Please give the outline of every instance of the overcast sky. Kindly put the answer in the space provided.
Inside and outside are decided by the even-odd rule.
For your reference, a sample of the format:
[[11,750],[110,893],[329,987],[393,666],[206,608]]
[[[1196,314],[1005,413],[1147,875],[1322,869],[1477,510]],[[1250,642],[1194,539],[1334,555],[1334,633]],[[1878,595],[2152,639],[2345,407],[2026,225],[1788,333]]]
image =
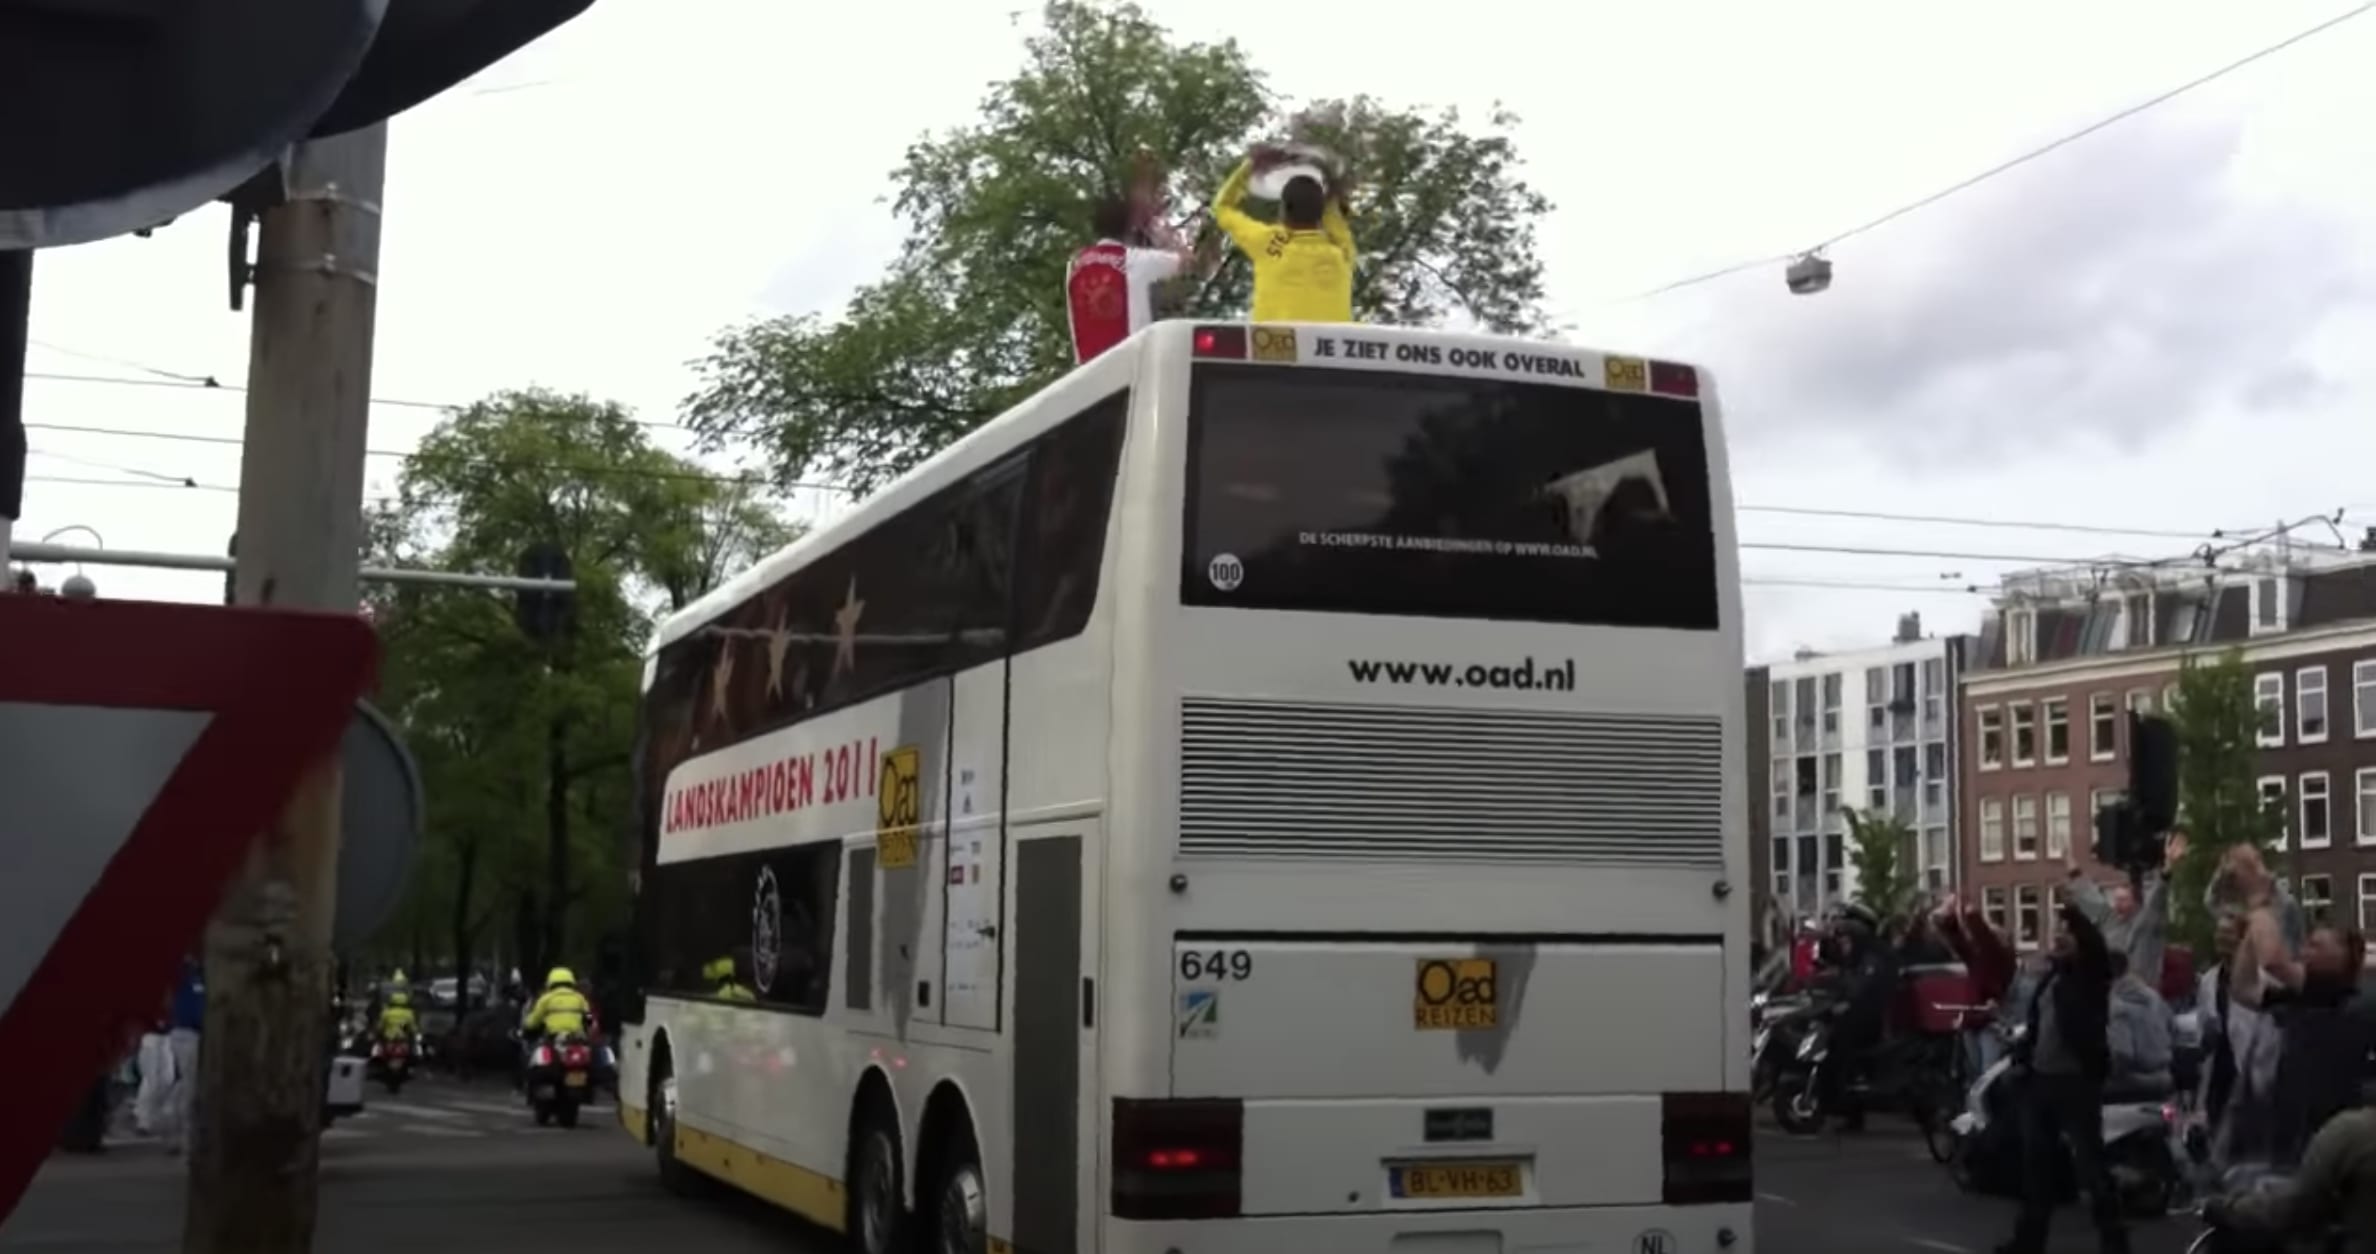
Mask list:
[[[2138,529],[2144,534],[1973,528],[1744,511],[1743,543],[1917,549],[1972,556],[1908,558],[1747,548],[1751,578],[1883,587],[1750,586],[1750,656],[1879,642],[1906,609],[1937,631],[1970,629],[1983,600],[1954,590],[2037,560],[2186,551],[2191,536],[2348,507],[2347,532],[2376,523],[2371,227],[2376,225],[2376,14],[1972,190],[1834,247],[1834,290],[1794,299],[1772,265],[1647,300],[1633,294],[1706,270],[1809,246],[2352,6],[2341,2],[1917,4],[1474,0],[1458,6],[1380,6],[1356,24],[1336,5],[1232,7],[1153,0],[1146,6],[1184,35],[1240,38],[1283,93],[1518,110],[1531,177],[1559,206],[1542,231],[1551,298],[1581,344],[1699,361],[1721,381],[1739,502]],[[882,177],[920,131],[968,122],[985,85],[1017,65],[1026,0],[814,6],[767,0],[602,0],[579,22],[398,122],[392,140],[374,394],[443,403],[531,383],[614,398],[668,424],[709,334],[751,315],[833,309],[897,247]],[[236,439],[243,404],[236,394],[34,378],[26,386],[33,460],[20,538],[87,524],[118,549],[215,550],[233,527],[236,445],[59,431],[43,423]],[[218,206],[155,234],[41,255],[30,370],[164,381],[139,367],[243,381],[248,326],[225,306],[224,213]],[[103,595],[213,600],[220,576],[94,569]],[[385,404],[374,411],[373,448],[400,455],[437,421],[434,408]],[[391,492],[400,458],[374,456],[371,492]],[[822,495],[790,504],[806,517],[834,507]]]

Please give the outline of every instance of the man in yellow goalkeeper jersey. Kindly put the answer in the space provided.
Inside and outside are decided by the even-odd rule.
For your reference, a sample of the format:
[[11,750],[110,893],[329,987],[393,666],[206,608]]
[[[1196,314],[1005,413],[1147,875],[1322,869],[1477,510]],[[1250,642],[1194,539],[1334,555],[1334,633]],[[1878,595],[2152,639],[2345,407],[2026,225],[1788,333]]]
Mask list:
[[1255,321],[1352,322],[1352,290],[1356,253],[1345,211],[1345,191],[1341,179],[1326,187],[1319,178],[1301,174],[1289,178],[1279,195],[1279,222],[1266,224],[1248,215],[1242,208],[1253,175],[1297,159],[1290,153],[1267,145],[1256,149],[1227,179],[1214,198],[1213,213],[1218,224],[1248,257],[1253,269],[1252,317]]

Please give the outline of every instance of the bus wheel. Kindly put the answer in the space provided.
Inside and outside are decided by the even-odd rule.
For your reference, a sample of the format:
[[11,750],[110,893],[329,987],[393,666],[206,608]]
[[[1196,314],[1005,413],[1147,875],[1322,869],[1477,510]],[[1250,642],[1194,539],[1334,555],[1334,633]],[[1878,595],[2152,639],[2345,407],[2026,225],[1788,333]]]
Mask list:
[[656,1061],[658,1068],[651,1085],[649,1112],[649,1131],[660,1181],[665,1189],[680,1196],[692,1194],[697,1183],[695,1174],[676,1157],[677,1083],[663,1058]]
[[863,1117],[853,1144],[846,1229],[858,1254],[906,1254],[901,1152],[896,1133],[887,1117],[877,1110]]
[[931,1201],[929,1254],[987,1254],[986,1197],[977,1152],[970,1136],[959,1130],[942,1153]]

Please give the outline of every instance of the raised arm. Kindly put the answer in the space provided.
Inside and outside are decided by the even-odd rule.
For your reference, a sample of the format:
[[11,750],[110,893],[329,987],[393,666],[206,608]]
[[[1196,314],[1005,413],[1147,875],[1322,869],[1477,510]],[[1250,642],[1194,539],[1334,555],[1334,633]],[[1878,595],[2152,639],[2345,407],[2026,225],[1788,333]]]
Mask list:
[[1212,206],[1213,217],[1220,228],[1234,240],[1240,249],[1251,255],[1259,253],[1266,244],[1270,229],[1244,212],[1242,207],[1253,172],[1253,159],[1247,158],[1231,173],[1216,193]]
[[1350,228],[1348,204],[1349,190],[1342,178],[1332,181],[1321,221],[1321,229],[1332,244],[1342,252],[1349,267],[1356,262],[1358,254]]

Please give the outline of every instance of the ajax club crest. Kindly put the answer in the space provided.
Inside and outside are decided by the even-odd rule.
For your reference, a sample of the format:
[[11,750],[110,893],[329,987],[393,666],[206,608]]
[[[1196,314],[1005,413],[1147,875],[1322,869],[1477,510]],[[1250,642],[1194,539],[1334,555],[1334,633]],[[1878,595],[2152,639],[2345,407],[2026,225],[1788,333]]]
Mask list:
[[758,877],[752,907],[751,960],[753,980],[757,991],[763,995],[770,992],[778,970],[782,926],[780,893],[772,868],[762,867]]

